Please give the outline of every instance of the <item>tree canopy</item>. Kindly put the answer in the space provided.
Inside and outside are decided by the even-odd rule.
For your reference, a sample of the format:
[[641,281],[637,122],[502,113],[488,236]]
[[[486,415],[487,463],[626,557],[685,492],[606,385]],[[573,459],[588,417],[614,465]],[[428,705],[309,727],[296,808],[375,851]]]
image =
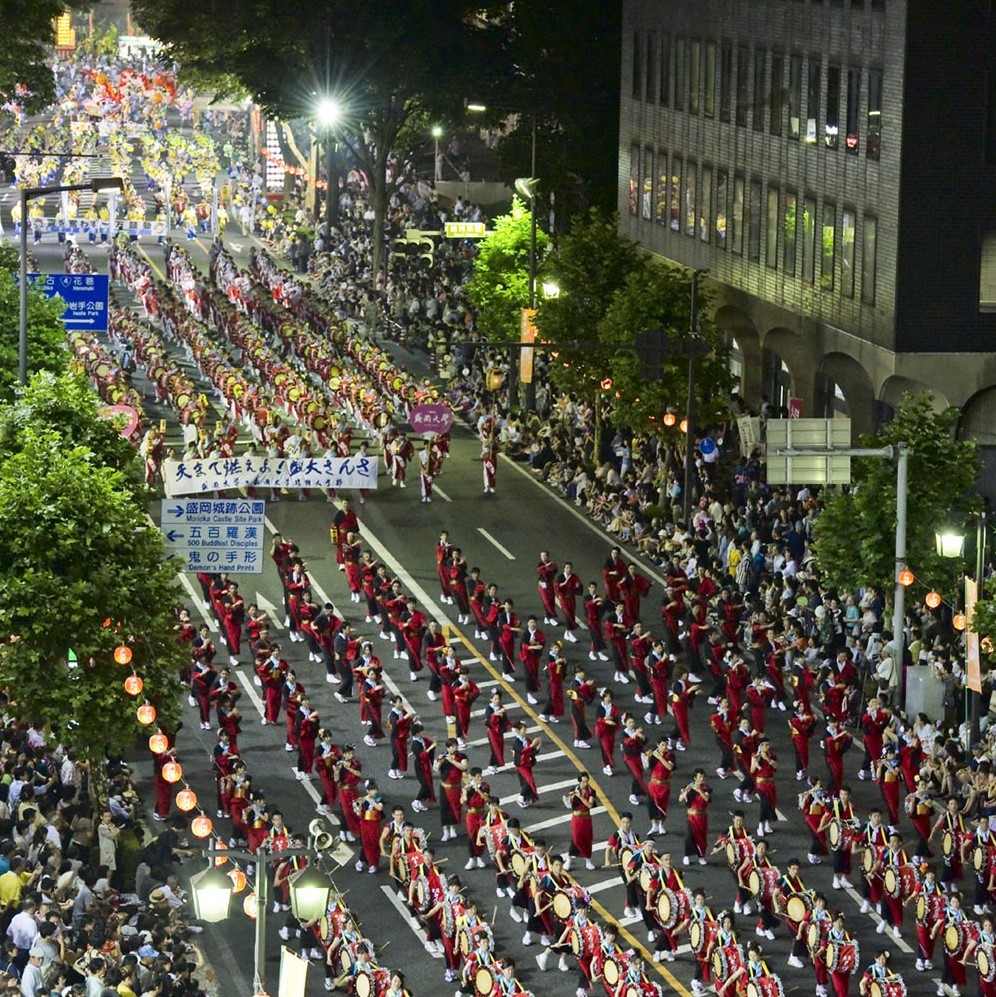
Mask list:
[[[60,318],[65,308],[59,300],[46,298],[41,292],[29,286],[27,319],[28,339],[28,372],[44,371],[61,372],[66,369],[68,358],[66,347],[65,328]],[[16,249],[4,244],[0,249],[0,403],[13,399],[18,381],[19,327],[19,289],[15,276],[18,266],[18,255]]]
[[[909,448],[909,490],[907,510],[907,564],[918,579],[952,597],[953,583],[951,568],[936,552],[935,534],[954,512],[968,512],[978,500],[974,492],[980,466],[975,441],[958,441],[954,435],[959,413],[956,408],[935,412],[930,394],[905,395],[893,419],[876,434],[860,438],[860,447],[880,448],[905,442]],[[821,572],[827,583],[848,592],[866,586],[878,586],[888,595],[895,586],[896,461],[879,458],[853,458],[852,479],[850,490],[828,493],[823,513],[816,520],[814,552]]]
[[[106,749],[121,750],[132,743],[137,729],[136,702],[124,692],[123,683],[129,672],[113,661],[113,647],[125,643],[133,649],[133,665],[145,683],[145,692],[167,723],[177,715],[177,675],[185,660],[175,636],[176,569],[164,560],[163,539],[146,515],[144,500],[135,492],[131,467],[105,433],[110,424],[100,414],[96,396],[68,374],[61,379],[36,378],[19,404],[0,408],[0,562],[5,566],[0,578],[0,668],[25,717],[58,728],[62,740],[88,759],[100,759]],[[67,427],[43,421],[70,403],[79,407]],[[48,404],[46,396],[51,390],[62,394],[68,401]],[[70,648],[79,660],[75,667],[69,660]]]
[[4,29],[0,36],[0,103],[15,101],[30,113],[42,110],[53,102],[55,95],[54,79],[51,64],[51,52],[54,41],[53,20],[65,12],[89,6],[89,0],[0,0],[0,20]]

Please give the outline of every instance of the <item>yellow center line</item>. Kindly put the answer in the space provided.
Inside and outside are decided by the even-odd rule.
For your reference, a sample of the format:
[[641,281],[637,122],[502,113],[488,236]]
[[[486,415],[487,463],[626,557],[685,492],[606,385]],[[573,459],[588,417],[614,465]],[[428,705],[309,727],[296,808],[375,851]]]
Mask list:
[[139,242],[135,243],[135,244],[141,254],[151,266],[155,274],[160,281],[164,283],[166,282],[165,274],[147,252],[144,246]]
[[[503,681],[499,672],[458,627],[446,623],[442,629],[448,642],[450,631],[474,657],[499,683],[498,688],[513,699],[521,709],[531,717],[535,724],[545,728],[545,734],[564,754],[578,771],[588,773],[590,783],[596,792],[617,829],[621,822],[619,813],[582,761],[550,727],[542,724],[537,713],[513,687]],[[692,997],[685,986],[664,965],[653,962],[651,952],[593,896],[590,904],[604,920],[611,922],[616,926],[617,934],[642,955],[648,969],[652,967],[676,991],[684,997]]]

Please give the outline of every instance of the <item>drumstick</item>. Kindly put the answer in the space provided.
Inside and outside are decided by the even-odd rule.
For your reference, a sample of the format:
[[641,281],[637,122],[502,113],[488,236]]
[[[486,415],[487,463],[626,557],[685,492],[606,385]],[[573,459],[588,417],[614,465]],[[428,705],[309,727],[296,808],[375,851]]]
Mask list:
[[497,911],[497,907],[495,904],[493,911],[493,913],[491,921],[491,926],[493,927],[495,922]]

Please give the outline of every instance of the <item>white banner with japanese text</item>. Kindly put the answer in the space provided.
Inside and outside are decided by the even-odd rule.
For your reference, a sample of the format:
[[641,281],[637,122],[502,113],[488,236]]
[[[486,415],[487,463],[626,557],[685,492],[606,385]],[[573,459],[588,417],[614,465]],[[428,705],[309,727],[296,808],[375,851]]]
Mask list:
[[187,460],[164,460],[162,468],[166,495],[170,497],[254,487],[261,489],[377,489],[377,463],[376,457],[328,457],[272,458],[265,455],[243,455],[226,458],[221,457]]

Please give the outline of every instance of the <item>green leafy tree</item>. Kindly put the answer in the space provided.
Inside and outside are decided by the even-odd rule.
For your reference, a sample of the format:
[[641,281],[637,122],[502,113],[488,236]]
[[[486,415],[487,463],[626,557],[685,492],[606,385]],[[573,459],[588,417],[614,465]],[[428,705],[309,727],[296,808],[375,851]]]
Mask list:
[[[690,327],[691,297],[691,275],[686,269],[669,265],[655,258],[648,258],[646,264],[631,272],[598,326],[598,340],[609,350],[604,366],[612,385],[606,392],[611,408],[611,423],[645,432],[660,427],[662,414],[671,406],[679,414],[684,410],[687,396],[688,360],[684,345]],[[725,416],[734,380],[728,366],[728,344],[709,317],[710,301],[709,294],[700,288],[698,295],[698,335],[710,351],[696,360],[697,425],[705,425]],[[652,381],[645,379],[636,343],[639,332],[656,328],[663,331],[665,348],[660,377]]]
[[[60,319],[65,307],[60,299],[47,298],[40,292],[29,286],[27,320],[28,344],[28,372],[42,371],[65,372],[68,359],[64,326]],[[19,287],[15,278],[19,259],[17,250],[7,244],[0,247],[0,402],[10,401],[14,396],[18,381],[19,357]]]
[[[186,660],[175,637],[175,567],[164,560],[162,537],[148,519],[143,503],[135,498],[127,472],[104,465],[101,454],[62,435],[57,426],[20,425],[14,438],[9,434],[10,411],[5,409],[0,415],[5,431],[0,461],[0,603],[0,669],[24,716],[57,729],[59,738],[91,763],[98,800],[106,794],[101,778],[106,751],[129,748],[137,734],[136,701],[124,692],[123,683],[129,672],[113,661],[113,649],[124,642],[134,650],[132,664],[145,683],[145,693],[166,723],[174,723],[178,710],[178,672]],[[95,424],[88,434],[76,426],[73,435],[90,437],[99,447],[103,433]],[[102,421],[91,402],[89,418]]]
[[4,0],[0,5],[0,17],[4,29],[0,36],[0,103],[15,101],[30,113],[41,111],[53,102],[55,95],[51,48],[55,41],[53,19],[68,11],[82,9],[89,6],[89,0]]
[[[909,491],[907,507],[907,562],[914,574],[944,591],[938,579],[951,579],[951,568],[936,552],[935,531],[945,523],[952,509],[968,510],[977,501],[974,491],[980,467],[975,441],[959,441],[954,437],[959,413],[955,407],[935,413],[929,393],[905,396],[892,420],[876,434],[861,438],[860,447],[879,448],[904,442],[909,446]],[[879,458],[853,458],[852,463],[852,485],[849,490],[830,493],[815,526],[815,555],[821,572],[827,583],[848,592],[863,586],[879,586],[888,597],[895,585],[896,461]],[[953,596],[949,582],[948,595]]]
[[503,63],[505,53],[497,23],[481,14],[481,5],[470,0],[408,0],[404,5],[383,0],[265,0],[234,4],[227,0],[133,0],[133,11],[149,34],[163,42],[188,76],[225,92],[236,86],[248,94],[270,114],[279,118],[314,118],[319,100],[333,96],[343,104],[344,120],[335,130],[367,177],[374,214],[374,269],[383,266],[387,207],[392,192],[404,178],[403,171],[388,169],[392,155],[402,160],[427,146],[429,121],[453,121],[463,118],[463,99]]
[[[520,334],[520,310],[529,303],[530,214],[520,199],[514,197],[510,213],[495,219],[492,232],[480,242],[473,275],[466,285],[467,296],[478,312],[478,328],[485,337],[495,342],[518,341]],[[543,231],[537,230],[537,258],[542,261],[549,245],[549,237]]]

